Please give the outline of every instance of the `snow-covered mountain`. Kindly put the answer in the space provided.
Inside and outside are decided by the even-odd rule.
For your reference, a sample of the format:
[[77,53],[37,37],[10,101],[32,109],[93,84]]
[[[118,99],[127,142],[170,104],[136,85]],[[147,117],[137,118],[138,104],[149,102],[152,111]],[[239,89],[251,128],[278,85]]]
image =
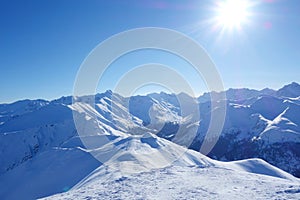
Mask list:
[[[254,159],[225,163],[213,160],[199,153],[200,148],[208,128],[212,112],[216,112],[217,108],[211,108],[210,95],[218,95],[218,93],[207,93],[196,99],[182,93],[178,95],[162,93],[125,98],[110,91],[94,96],[79,97],[72,105],[72,97],[64,97],[53,101],[37,100],[26,100],[0,106],[0,199],[31,199],[43,197],[73,189],[67,193],[50,198],[87,198],[94,195],[101,195],[102,199],[110,195],[114,197],[126,197],[159,198],[155,195],[166,195],[167,186],[162,186],[169,174],[173,181],[168,182],[173,188],[174,195],[196,195],[220,195],[214,197],[219,198],[226,193],[225,197],[237,197],[244,190],[249,196],[254,195],[252,188],[262,185],[258,190],[261,198],[299,198],[300,190],[298,180],[280,169],[284,170],[296,176],[300,177],[300,101],[299,84],[293,83],[277,91],[266,89],[260,91],[245,89],[231,89],[226,91],[227,99],[220,99],[227,107],[226,119],[220,139],[208,156],[215,159],[229,161],[252,158],[261,158],[279,168],[274,167],[259,159]],[[225,186],[223,192],[215,192],[212,184],[219,185],[216,174],[233,184]],[[160,189],[160,193],[154,193],[155,186],[138,187],[143,180],[151,177]],[[177,184],[185,176],[193,176],[191,182],[185,180],[183,188]],[[78,127],[73,117],[84,123]],[[117,191],[122,186],[131,191]],[[92,97],[95,101],[95,107],[89,104]],[[203,186],[205,180],[210,180],[208,187]],[[249,188],[242,187],[243,184],[251,184]],[[272,185],[270,194],[266,189]],[[83,131],[84,134],[78,135],[78,131]],[[236,187],[234,192],[229,187]],[[185,146],[194,150],[186,150]],[[105,192],[102,188],[109,188]],[[197,177],[203,181],[198,181]]]
[[[265,90],[262,90],[262,94],[257,96],[256,91],[252,95],[248,93],[247,98],[236,100],[229,95],[227,102],[227,108],[226,119],[222,135],[214,149],[210,152],[209,156],[221,160],[236,160],[248,158],[259,157],[280,168],[291,173],[300,178],[300,167],[299,163],[300,159],[300,124],[299,117],[300,105],[299,99],[300,93],[298,89],[300,85],[293,83],[285,86],[276,92],[266,95]],[[201,135],[205,133],[205,130],[201,132],[201,124],[205,124],[207,117],[200,123],[200,128],[198,132],[198,137],[191,146],[191,148],[197,150],[202,142]],[[280,94],[286,94],[281,97]],[[295,94],[299,95],[296,98]]]
[[300,85],[298,83],[294,82],[293,83],[286,85],[282,88],[277,91],[277,95],[279,96],[292,98],[296,98],[300,96]]

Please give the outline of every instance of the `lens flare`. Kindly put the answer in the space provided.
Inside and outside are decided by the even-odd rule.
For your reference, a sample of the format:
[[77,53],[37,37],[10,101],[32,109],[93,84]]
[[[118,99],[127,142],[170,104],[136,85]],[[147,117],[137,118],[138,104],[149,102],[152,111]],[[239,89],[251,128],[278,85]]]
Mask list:
[[250,1],[246,0],[225,0],[227,1],[222,1],[217,3],[215,10],[216,12],[216,16],[214,20],[218,27],[220,27],[223,29],[240,29],[242,25],[246,24],[251,14],[249,10],[251,6],[251,5]]

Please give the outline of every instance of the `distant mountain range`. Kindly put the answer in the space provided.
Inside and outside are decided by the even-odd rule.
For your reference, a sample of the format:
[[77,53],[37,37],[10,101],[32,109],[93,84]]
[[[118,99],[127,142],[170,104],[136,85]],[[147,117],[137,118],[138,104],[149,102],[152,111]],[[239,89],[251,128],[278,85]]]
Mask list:
[[[105,172],[102,163],[111,163],[115,175],[119,169],[123,173],[132,173],[129,169],[134,169],[134,174],[153,169],[161,169],[173,163],[180,166],[189,166],[194,165],[199,167],[216,166],[256,173],[291,179],[288,174],[258,159],[242,161],[238,164],[231,162],[227,165],[209,158],[222,161],[234,161],[243,159],[260,158],[277,167],[300,178],[300,85],[294,82],[276,91],[271,89],[256,90],[248,89],[230,89],[225,92],[226,98],[219,92],[206,93],[197,98],[191,97],[183,93],[179,94],[155,93],[144,96],[123,97],[110,91],[95,95],[95,106],[90,106],[89,101],[92,96],[80,97],[76,103],[72,104],[72,97],[64,97],[52,101],[40,100],[24,100],[9,104],[0,104],[0,196],[4,199],[29,199],[51,195],[60,192],[67,191],[76,184],[80,189],[80,183],[85,186],[93,179],[92,173],[98,177],[102,174],[107,174],[101,178],[112,175]],[[225,122],[221,136],[212,151],[208,154],[208,158],[194,151],[199,151],[207,132],[212,112],[216,111],[218,107],[212,108],[211,95],[215,96],[218,101],[223,101],[227,108]],[[90,124],[94,128],[85,130],[86,136],[79,135],[73,120],[73,113],[78,117]],[[199,116],[195,116],[194,107],[199,108]],[[85,142],[92,144],[91,149],[84,146]],[[185,107],[185,113],[181,113],[183,107]],[[244,166],[255,166],[250,169]],[[191,149],[186,151],[185,146]],[[267,170],[258,170],[263,168]]]

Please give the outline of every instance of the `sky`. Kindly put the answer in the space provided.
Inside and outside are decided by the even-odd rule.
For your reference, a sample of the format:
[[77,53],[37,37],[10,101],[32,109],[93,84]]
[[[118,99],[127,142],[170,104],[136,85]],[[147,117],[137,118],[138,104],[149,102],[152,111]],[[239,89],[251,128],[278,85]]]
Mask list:
[[[185,34],[200,44],[207,52],[215,64],[222,78],[225,88],[238,88],[245,87],[257,89],[262,89],[266,87],[277,89],[293,81],[300,82],[300,0],[253,0],[247,8],[247,18],[237,26],[231,28],[219,19],[221,12],[217,10],[223,1],[215,0],[188,1],[170,0],[116,0],[112,1],[98,0],[0,0],[0,102],[5,103],[23,99],[53,99],[72,94],[74,82],[79,69],[83,61],[98,44],[115,34],[134,28],[151,27],[161,27],[175,30]],[[184,75],[190,82],[196,94],[200,94],[206,90],[204,82],[195,76],[187,63],[164,52],[154,52],[149,49],[124,56],[112,64],[102,82],[100,81],[97,91],[101,92],[114,86],[120,77],[129,69],[145,63],[154,62],[169,65]],[[158,91],[164,88],[150,86],[138,89],[137,93],[146,93],[150,91]]]

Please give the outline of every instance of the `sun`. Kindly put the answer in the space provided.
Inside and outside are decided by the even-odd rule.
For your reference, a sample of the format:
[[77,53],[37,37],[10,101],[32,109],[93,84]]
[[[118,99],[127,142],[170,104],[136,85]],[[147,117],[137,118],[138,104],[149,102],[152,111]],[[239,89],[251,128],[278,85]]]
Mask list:
[[251,14],[248,9],[252,6],[248,0],[223,0],[225,1],[218,2],[215,9],[216,13],[216,16],[214,20],[217,24],[219,26],[223,28],[221,29],[240,29],[242,25],[246,24]]

